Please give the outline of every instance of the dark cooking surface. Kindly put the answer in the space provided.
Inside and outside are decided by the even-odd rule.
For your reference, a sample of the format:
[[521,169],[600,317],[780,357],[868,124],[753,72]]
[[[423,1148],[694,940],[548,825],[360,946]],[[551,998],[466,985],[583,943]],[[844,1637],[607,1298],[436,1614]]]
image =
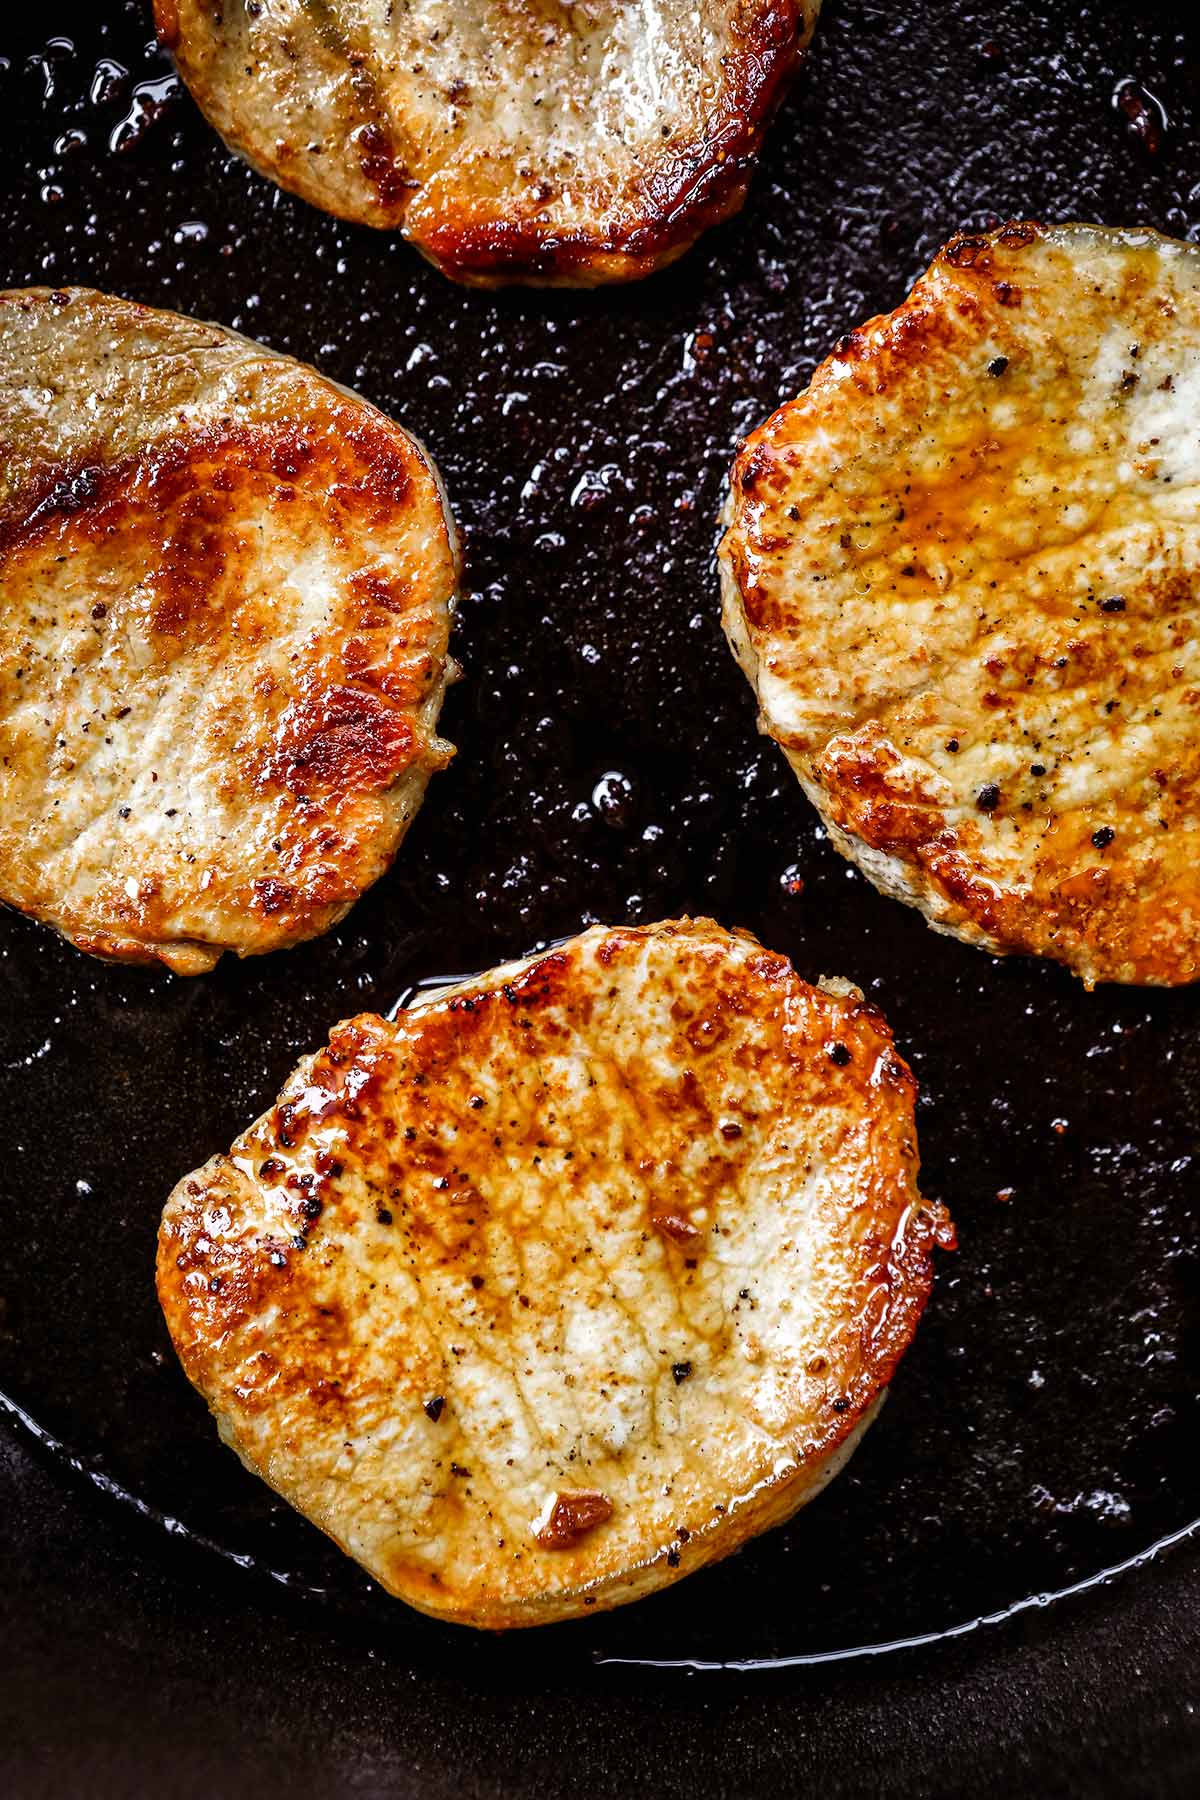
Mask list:
[[[1054,967],[995,961],[929,933],[917,916],[883,899],[831,852],[779,754],[755,739],[750,694],[720,638],[711,561],[714,517],[735,438],[798,388],[840,330],[893,303],[951,230],[1005,216],[1082,217],[1200,234],[1200,32],[1177,6],[979,4],[829,3],[808,72],[779,124],[746,213],[661,279],[601,296],[474,297],[451,287],[398,242],[342,227],[272,190],[227,156],[148,44],[147,8],[52,5],[0,23],[0,272],[6,283],[80,281],[224,322],[316,363],[416,428],[438,457],[469,544],[469,585],[455,644],[466,673],[443,718],[460,757],[436,783],[395,869],[326,941],[189,982],[99,967],[21,919],[0,918],[5,1231],[0,1251],[0,1389],[105,1481],[220,1548],[316,1593],[304,1603],[401,1670],[448,1671],[481,1687],[518,1666],[529,1689],[575,1678],[597,1658],[794,1656],[947,1628],[1118,1564],[1198,1516],[1200,995],[1084,990]],[[514,956],[592,920],[647,920],[692,910],[751,927],[807,975],[851,975],[883,1006],[920,1079],[924,1188],[953,1208],[961,1238],[883,1416],[844,1476],[790,1526],[656,1600],[584,1624],[497,1643],[433,1625],[391,1602],[224,1452],[173,1360],[152,1291],[153,1231],[169,1186],[268,1105],[293,1062],[347,1012],[391,1005],[413,982]],[[283,1604],[252,1570],[240,1582],[253,1608]],[[79,1508],[103,1504],[77,1479]]]

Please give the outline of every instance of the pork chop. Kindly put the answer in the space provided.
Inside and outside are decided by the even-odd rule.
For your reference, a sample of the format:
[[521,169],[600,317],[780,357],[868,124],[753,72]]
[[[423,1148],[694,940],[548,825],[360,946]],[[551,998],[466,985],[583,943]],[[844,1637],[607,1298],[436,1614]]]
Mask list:
[[666,1585],[791,1515],[836,1473],[872,1417],[928,1298],[933,1238],[948,1239],[948,1220],[918,1194],[913,1081],[877,1011],[845,982],[811,987],[751,937],[700,920],[588,932],[548,953],[434,995],[390,1022],[367,1014],[335,1027],[327,1047],[301,1064],[273,1108],[232,1146],[178,1185],[165,1207],[158,1257],[159,1295],[180,1360],[239,1456],[397,1596],[438,1617],[484,1627],[534,1625],[622,1603]]
[[1100,981],[1173,984],[1195,980],[1200,960],[1200,249],[1144,231],[1023,224],[950,242],[899,309],[844,337],[804,392],[752,435],[736,461],[722,552],[725,630],[759,700],[761,728],[779,742],[837,844],[883,890],[919,907],[933,926],[993,951],[1022,950],[1061,960],[1091,986]]
[[659,0],[643,6],[617,0],[429,0],[278,0],[256,7],[217,0],[155,0],[158,31],[201,108],[226,141],[269,178],[338,216],[401,231],[444,272],[459,280],[490,285],[513,281],[581,285],[639,277],[676,258],[706,228],[741,206],[768,122],[811,35],[820,0]]
[[194,973],[210,969],[225,949],[253,955],[324,932],[387,867],[420,804],[429,775],[453,754],[435,730],[450,665],[446,644],[459,568],[456,536],[436,471],[420,445],[386,416],[308,368],[216,327],[80,289],[0,293],[0,899],[52,925],[87,952]]

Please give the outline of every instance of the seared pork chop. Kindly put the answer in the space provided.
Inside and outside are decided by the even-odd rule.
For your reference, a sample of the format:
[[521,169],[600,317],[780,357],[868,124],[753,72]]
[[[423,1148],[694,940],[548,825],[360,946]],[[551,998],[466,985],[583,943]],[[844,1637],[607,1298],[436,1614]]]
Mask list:
[[435,770],[452,754],[435,729],[448,672],[447,639],[459,565],[456,538],[436,471],[421,447],[393,421],[309,369],[219,328],[83,290],[0,293],[0,899],[55,926],[81,948],[106,957],[203,972],[228,948],[243,956],[294,943],[329,928],[389,864]]
[[788,1517],[837,1471],[875,1412],[929,1293],[931,1243],[949,1223],[918,1195],[913,1080],[878,1013],[844,982],[811,987],[751,937],[702,921],[590,931],[548,953],[434,995],[390,1022],[368,1014],[337,1026],[325,1049],[303,1062],[272,1109],[232,1147],[179,1184],[165,1207],[158,1258],[159,1295],[180,1360],[238,1455],[395,1594],[427,1613],[487,1628],[538,1624],[631,1600],[674,1581]]
[[704,229],[741,206],[764,131],[814,26],[820,0],[661,0],[642,6],[619,0],[416,0],[274,0],[257,8],[224,0],[155,0],[159,32],[200,106],[227,142],[270,178],[333,214],[402,232],[449,276],[488,285],[512,281],[587,285],[642,276],[680,255]]
[[1087,982],[1188,983],[1200,972],[1200,250],[1144,231],[1024,224],[952,241],[899,309],[846,336],[800,396],[751,436],[735,463],[722,555],[726,633],[759,699],[761,728],[780,743],[838,846],[881,888],[920,908],[934,926],[994,951],[1023,950],[1062,960]]

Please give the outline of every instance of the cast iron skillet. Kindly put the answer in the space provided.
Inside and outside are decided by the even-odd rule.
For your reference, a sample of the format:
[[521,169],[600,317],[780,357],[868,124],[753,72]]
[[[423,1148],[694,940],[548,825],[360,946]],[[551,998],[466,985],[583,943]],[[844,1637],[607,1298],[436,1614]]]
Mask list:
[[[443,717],[459,758],[435,784],[394,870],[325,941],[189,981],[98,966],[23,919],[0,918],[4,1230],[0,1253],[0,1382],[13,1431],[34,1436],[79,1515],[135,1508],[139,1556],[161,1556],[162,1528],[203,1545],[233,1609],[325,1643],[348,1683],[383,1665],[397,1687],[419,1671],[423,1697],[576,1694],[597,1727],[622,1681],[680,1707],[684,1676],[649,1664],[811,1663],[804,1692],[823,1692],[822,1659],[955,1631],[1037,1603],[1040,1634],[1067,1632],[1075,1601],[1044,1602],[1123,1563],[1128,1610],[1161,1579],[1144,1554],[1200,1517],[1197,1163],[1200,1081],[1196,994],[1083,988],[1055,967],[993,959],[930,933],[916,915],[880,897],[831,851],[779,753],[755,738],[750,694],[720,638],[712,563],[715,517],[736,438],[799,388],[841,330],[895,303],[951,231],[1024,215],[1200,231],[1200,32],[1176,5],[828,2],[810,65],[778,124],[746,212],[662,278],[602,295],[474,295],[450,286],[397,241],[346,227],[277,192],[226,154],[154,49],[146,5],[55,2],[0,24],[0,274],[6,284],[78,281],[222,322],[310,361],[394,413],[430,443],[468,536],[470,588],[455,637],[465,674]],[[296,1059],[348,1012],[392,1007],[414,985],[522,954],[592,921],[650,920],[694,910],[751,928],[808,976],[850,975],[882,1005],[918,1075],[925,1190],[953,1208],[961,1238],[880,1422],[826,1497],[727,1563],[633,1609],[500,1642],[432,1624],[394,1603],[236,1464],[177,1368],[153,1297],[153,1232],[169,1187],[263,1109]],[[871,1658],[879,1693],[896,1680],[929,1646]],[[800,1727],[765,1674],[776,1725],[782,1759]],[[985,1622],[969,1638],[980,1669],[1007,1628]],[[704,1700],[718,1706],[745,1674],[711,1673]],[[713,1793],[737,1785],[721,1762],[706,1765]]]

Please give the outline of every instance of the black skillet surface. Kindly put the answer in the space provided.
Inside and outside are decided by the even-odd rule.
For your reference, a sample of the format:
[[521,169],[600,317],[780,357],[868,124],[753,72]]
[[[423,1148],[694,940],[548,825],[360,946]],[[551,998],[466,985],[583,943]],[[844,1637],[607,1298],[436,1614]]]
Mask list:
[[[0,1382],[17,1436],[43,1446],[23,1479],[66,1495],[81,1519],[123,1508],[140,1557],[162,1558],[162,1533],[200,1540],[228,1615],[319,1645],[348,1691],[385,1673],[401,1703],[427,1708],[444,1748],[470,1698],[492,1718],[499,1694],[577,1700],[577,1724],[634,1690],[680,1712],[697,1703],[683,1673],[623,1668],[623,1662],[808,1659],[949,1630],[1093,1580],[1199,1518],[1200,1056],[1197,995],[1083,989],[1053,967],[992,959],[929,933],[916,915],[881,898],[831,851],[779,754],[755,738],[750,694],[720,639],[712,565],[713,523],[735,439],[799,386],[842,329],[895,302],[953,229],[1013,216],[1099,219],[1200,235],[1200,24],[1185,5],[828,3],[810,65],[777,127],[747,211],[662,278],[601,296],[478,296],[451,287],[398,242],[341,225],[272,190],[224,152],[152,46],[147,6],[53,4],[0,22],[0,280],[86,283],[223,322],[317,364],[417,429],[438,457],[469,544],[469,586],[454,645],[466,672],[443,717],[459,759],[436,783],[395,869],[324,942],[189,981],[100,967],[24,920],[0,919],[4,1230],[0,1246]],[[349,1011],[388,1008],[413,984],[514,956],[594,920],[644,920],[690,911],[749,926],[807,975],[851,975],[883,1006],[920,1078],[925,1190],[951,1204],[961,1237],[885,1412],[847,1472],[811,1510],[726,1563],[635,1609],[498,1642],[432,1624],[390,1601],[224,1451],[174,1362],[152,1291],[153,1231],[168,1188],[263,1109],[296,1059]],[[696,1768],[710,1792],[760,1791],[771,1765],[740,1756],[748,1675],[706,1673],[705,1708],[731,1708],[728,1747]],[[1017,1629],[1027,1650],[1082,1628],[1069,1597],[1020,1625],[984,1624],[968,1640],[980,1671]],[[1123,1618],[1172,1601],[1161,1569],[1128,1571],[1101,1624],[1117,1657]],[[779,1767],[796,1751],[806,1704],[837,1697],[822,1666],[789,1676]],[[1185,1792],[1183,1741],[1173,1727],[1150,1785],[1113,1791]],[[936,1645],[870,1661],[876,1694],[905,1682]],[[164,1580],[194,1581],[197,1553],[173,1549]],[[779,1730],[782,1676],[760,1675],[764,1707]],[[578,1784],[605,1780],[576,1744]],[[442,1791],[417,1772],[410,1792]]]

